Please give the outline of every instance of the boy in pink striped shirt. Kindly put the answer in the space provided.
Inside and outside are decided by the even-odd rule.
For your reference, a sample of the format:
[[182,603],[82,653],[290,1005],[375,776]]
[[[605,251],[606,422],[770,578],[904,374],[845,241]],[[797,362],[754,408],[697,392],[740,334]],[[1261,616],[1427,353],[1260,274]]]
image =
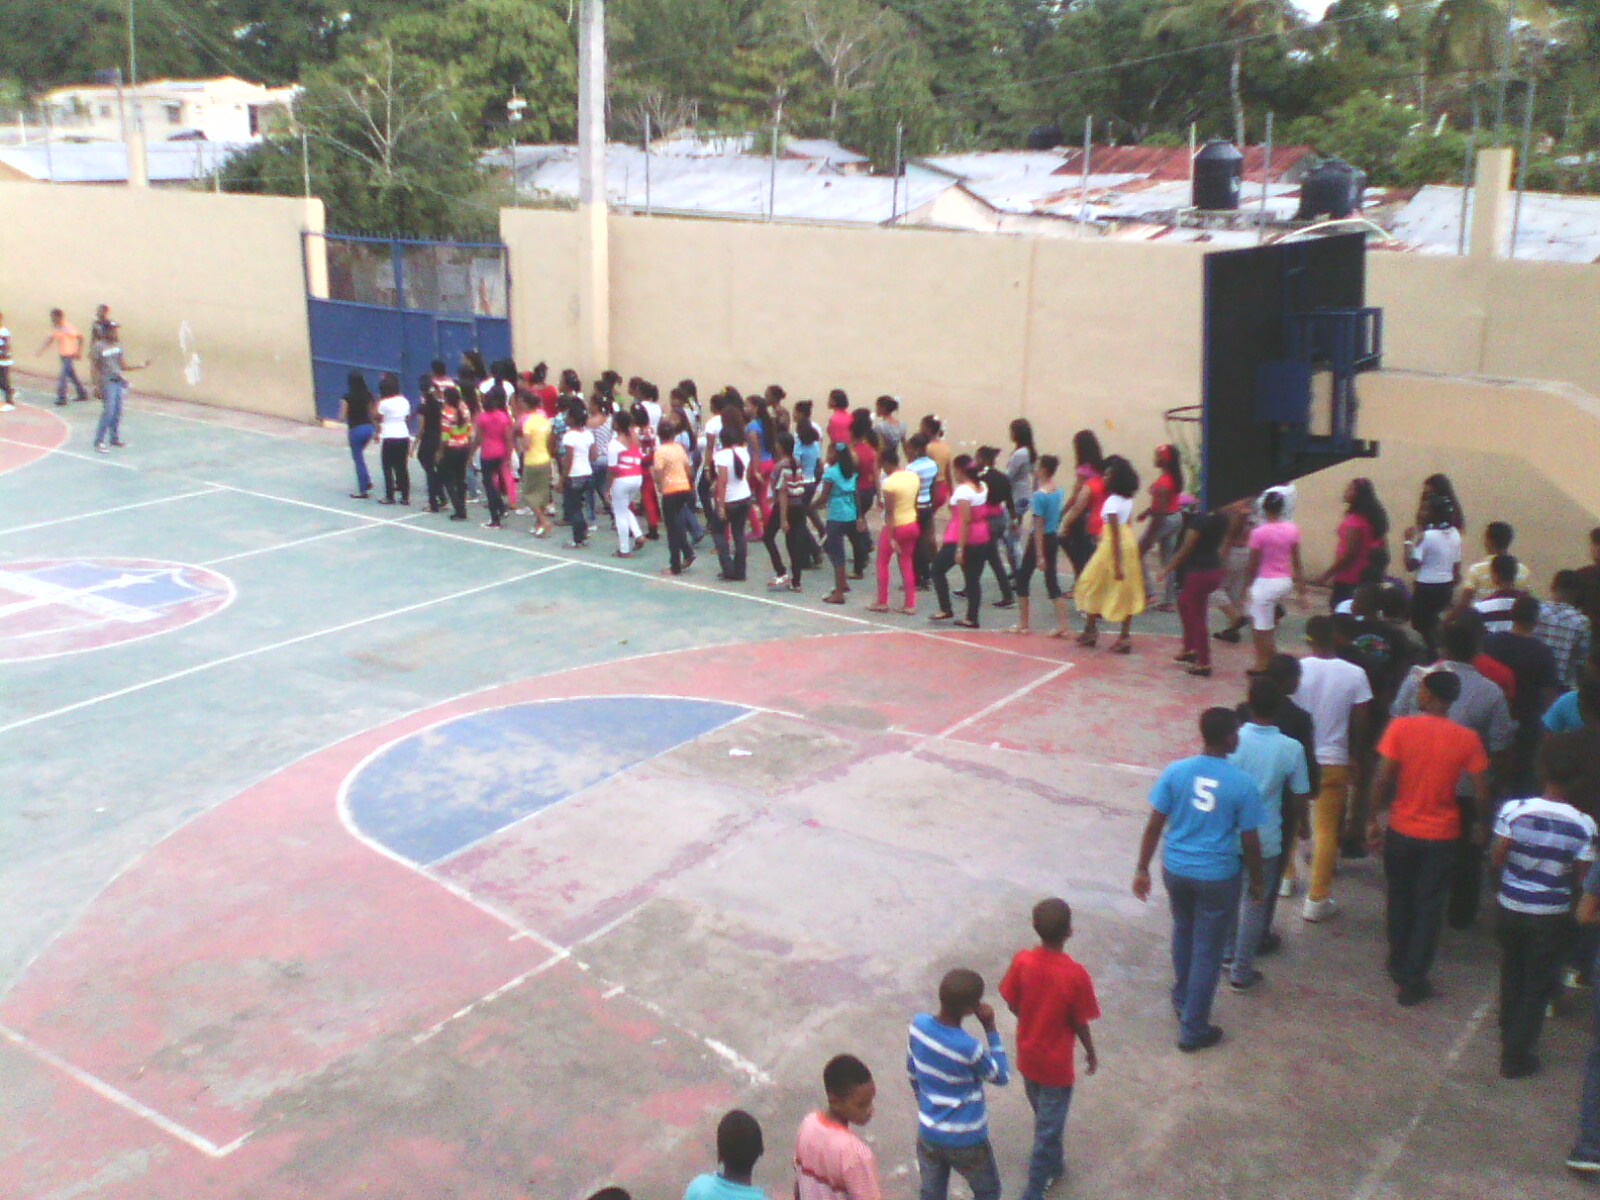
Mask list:
[[850,1126],[867,1124],[873,1115],[876,1087],[869,1069],[856,1057],[842,1054],[829,1061],[822,1076],[828,1103],[826,1109],[809,1114],[800,1125],[795,1154],[796,1200],[882,1200],[873,1151]]

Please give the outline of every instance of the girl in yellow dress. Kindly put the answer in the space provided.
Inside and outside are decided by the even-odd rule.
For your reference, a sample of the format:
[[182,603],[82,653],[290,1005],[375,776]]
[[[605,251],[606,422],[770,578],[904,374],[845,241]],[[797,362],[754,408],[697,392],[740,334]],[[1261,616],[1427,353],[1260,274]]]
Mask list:
[[1076,641],[1087,648],[1096,645],[1099,619],[1121,622],[1120,635],[1112,647],[1113,653],[1131,653],[1131,619],[1145,610],[1146,596],[1137,538],[1132,529],[1134,499],[1139,489],[1139,474],[1125,457],[1111,456],[1105,462],[1106,497],[1101,510],[1103,529],[1096,551],[1075,584],[1075,603],[1086,619],[1085,628]]

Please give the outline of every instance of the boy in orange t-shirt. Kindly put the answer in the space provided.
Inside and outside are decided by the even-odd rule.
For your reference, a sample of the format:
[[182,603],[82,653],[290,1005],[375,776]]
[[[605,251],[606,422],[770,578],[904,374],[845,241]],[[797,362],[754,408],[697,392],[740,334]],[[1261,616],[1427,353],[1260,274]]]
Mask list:
[[[1368,835],[1374,851],[1382,847],[1387,888],[1388,971],[1398,989],[1397,1002],[1410,1008],[1434,994],[1427,977],[1432,964],[1462,826],[1462,811],[1455,794],[1463,774],[1471,780],[1478,811],[1472,832],[1480,842],[1491,820],[1487,754],[1477,733],[1450,720],[1447,714],[1462,690],[1460,679],[1450,671],[1434,670],[1425,676],[1417,690],[1418,715],[1396,719],[1389,724],[1378,746],[1379,763]],[[1385,833],[1383,815],[1393,802]]]
[[65,319],[63,310],[57,308],[50,311],[51,331],[40,348],[41,355],[54,344],[60,363],[57,385],[57,406],[64,406],[67,402],[67,386],[69,382],[76,388],[78,402],[87,401],[88,397],[86,389],[76,374],[75,363],[82,355],[82,338],[78,331]]
[[1101,1015],[1090,974],[1063,950],[1072,932],[1071,908],[1064,900],[1052,898],[1040,901],[1033,910],[1033,926],[1041,945],[1016,954],[998,989],[1018,1021],[1017,1062],[1035,1118],[1035,1135],[1027,1183],[1020,1200],[1039,1200],[1053,1183],[1065,1175],[1064,1134],[1075,1081],[1075,1053],[1078,1040],[1084,1044],[1086,1073],[1093,1075],[1099,1066],[1089,1024]]

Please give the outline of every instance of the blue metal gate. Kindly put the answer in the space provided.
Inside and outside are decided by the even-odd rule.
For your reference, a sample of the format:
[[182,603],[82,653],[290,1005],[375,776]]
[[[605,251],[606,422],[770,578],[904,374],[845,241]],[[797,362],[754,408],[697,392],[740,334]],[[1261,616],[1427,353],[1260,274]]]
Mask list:
[[375,394],[379,374],[394,371],[414,401],[416,384],[435,358],[442,359],[453,374],[463,351],[478,349],[488,363],[512,356],[509,266],[504,245],[445,243],[335,235],[306,234],[305,254],[314,387],[318,416],[336,419],[350,371],[362,371]]

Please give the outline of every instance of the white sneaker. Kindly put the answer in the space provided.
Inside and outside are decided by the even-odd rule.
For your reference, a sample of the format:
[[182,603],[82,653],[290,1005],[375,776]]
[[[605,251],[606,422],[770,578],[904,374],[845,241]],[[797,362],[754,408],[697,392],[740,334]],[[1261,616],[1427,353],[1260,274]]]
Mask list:
[[1302,914],[1304,921],[1315,923],[1324,921],[1334,916],[1338,910],[1336,902],[1331,897],[1318,901],[1314,901],[1308,898],[1304,904]]
[[8,402],[9,403],[0,404],[0,412],[10,412],[16,410],[16,405]]
[[1281,881],[1278,890],[1278,894],[1280,898],[1288,898],[1294,895],[1296,886],[1295,879],[1291,877],[1284,877]]

